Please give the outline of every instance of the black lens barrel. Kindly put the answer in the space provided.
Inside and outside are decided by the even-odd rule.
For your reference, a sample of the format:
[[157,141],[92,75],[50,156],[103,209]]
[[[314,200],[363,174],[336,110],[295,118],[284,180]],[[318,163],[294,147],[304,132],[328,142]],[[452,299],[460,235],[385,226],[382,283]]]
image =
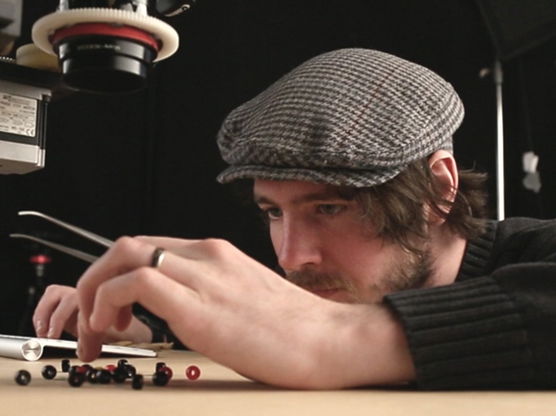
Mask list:
[[136,91],[145,87],[151,65],[158,53],[151,47],[138,41],[119,38],[113,36],[93,35],[79,35],[60,40],[55,46],[61,65],[64,82],[70,87],[83,91],[112,94]]

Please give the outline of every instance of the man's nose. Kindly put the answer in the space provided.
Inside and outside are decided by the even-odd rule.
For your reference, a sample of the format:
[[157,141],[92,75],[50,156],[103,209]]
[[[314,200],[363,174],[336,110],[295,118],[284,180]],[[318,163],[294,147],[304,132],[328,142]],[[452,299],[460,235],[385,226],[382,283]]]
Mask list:
[[312,265],[318,265],[322,260],[322,242],[316,232],[308,226],[299,222],[285,220],[282,225],[282,228],[275,248],[278,262],[282,269],[287,272],[299,270],[305,266]]

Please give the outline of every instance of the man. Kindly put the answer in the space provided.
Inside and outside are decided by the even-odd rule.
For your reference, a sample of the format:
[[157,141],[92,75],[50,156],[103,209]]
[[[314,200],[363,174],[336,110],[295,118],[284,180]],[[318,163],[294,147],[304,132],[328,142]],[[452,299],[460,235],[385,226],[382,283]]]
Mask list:
[[548,221],[517,219],[498,223],[482,220],[481,176],[458,171],[451,152],[452,136],[463,118],[463,107],[452,87],[434,73],[418,65],[375,50],[344,49],[323,54],[304,63],[228,116],[217,137],[222,156],[231,166],[219,175],[219,182],[251,181],[253,196],[268,221],[270,236],[286,280],[222,240],[193,241],[158,237],[124,237],[86,271],[75,289],[58,287],[48,291],[35,314],[35,326],[55,337],[63,327],[79,331],[79,356],[84,360],[95,359],[102,341],[125,336],[138,340],[151,339],[154,333],[130,313],[135,301],[165,321],[172,333],[187,346],[255,380],[292,388],[329,388],[413,382],[420,388],[546,388],[555,386],[556,258],[556,223]]

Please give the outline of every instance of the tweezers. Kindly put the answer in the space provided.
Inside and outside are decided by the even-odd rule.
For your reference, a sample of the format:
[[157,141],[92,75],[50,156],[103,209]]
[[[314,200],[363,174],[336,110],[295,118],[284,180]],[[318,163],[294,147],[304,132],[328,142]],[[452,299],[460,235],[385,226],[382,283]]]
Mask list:
[[[89,231],[60,220],[37,211],[29,211],[19,211],[17,215],[24,216],[26,215],[39,217],[96,243],[108,248],[112,246],[114,242],[111,240]],[[90,263],[94,262],[98,257],[82,251],[66,246],[30,235],[19,233],[13,233],[8,236],[14,238],[27,239],[75,257]]]

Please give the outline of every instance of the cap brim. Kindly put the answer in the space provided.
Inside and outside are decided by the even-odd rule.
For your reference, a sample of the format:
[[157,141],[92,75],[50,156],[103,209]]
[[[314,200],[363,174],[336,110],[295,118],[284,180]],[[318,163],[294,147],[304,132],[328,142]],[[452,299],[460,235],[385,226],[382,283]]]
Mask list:
[[217,178],[218,182],[223,184],[242,179],[260,179],[282,181],[305,181],[339,186],[362,187],[368,187],[382,184],[393,178],[405,168],[405,166],[397,166],[394,168],[383,168],[375,170],[357,170],[335,169],[327,169],[319,168],[318,170],[293,168],[282,168],[254,165],[245,165],[243,166],[231,166],[220,173]]

